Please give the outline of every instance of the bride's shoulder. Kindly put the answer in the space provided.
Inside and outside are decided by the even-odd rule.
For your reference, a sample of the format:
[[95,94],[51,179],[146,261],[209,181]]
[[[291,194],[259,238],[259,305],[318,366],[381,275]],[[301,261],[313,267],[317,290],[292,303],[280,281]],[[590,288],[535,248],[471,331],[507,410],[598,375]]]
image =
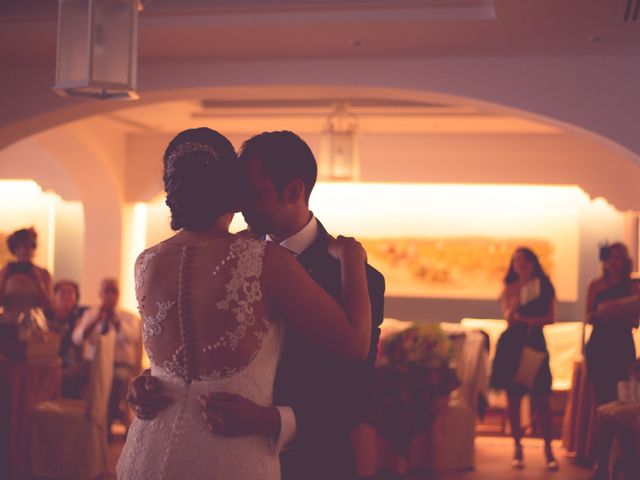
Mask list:
[[137,257],[134,265],[134,269],[136,277],[136,280],[139,276],[143,275],[152,259],[153,259],[158,255],[157,245],[154,245],[143,250]]
[[271,255],[270,250],[271,252],[272,242],[268,242],[264,240],[252,238],[240,235],[234,235],[230,241],[229,248],[232,254],[239,257],[249,256],[253,258],[257,257],[262,258],[266,255]]

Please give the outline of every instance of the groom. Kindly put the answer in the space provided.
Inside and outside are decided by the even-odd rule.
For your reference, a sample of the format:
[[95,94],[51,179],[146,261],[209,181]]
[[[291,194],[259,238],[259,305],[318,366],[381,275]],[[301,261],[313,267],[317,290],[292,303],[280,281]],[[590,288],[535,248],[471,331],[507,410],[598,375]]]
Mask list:
[[[348,431],[363,421],[371,392],[379,327],[383,319],[384,278],[378,271],[367,265],[367,277],[372,310],[372,334],[369,358],[366,362],[356,362],[337,358],[325,352],[291,328],[287,328],[286,339],[274,386],[274,407],[261,407],[240,396],[227,394],[211,395],[203,400],[208,421],[215,431],[216,421],[222,419],[225,435],[243,435],[270,432],[278,448],[285,446],[280,455],[283,480],[325,479],[353,479],[358,477]],[[240,154],[240,162],[246,173],[248,185],[248,200],[242,212],[252,234],[278,243],[291,252],[314,279],[339,302],[341,295],[340,263],[328,254],[328,233],[309,209],[308,202],[317,177],[316,161],[308,145],[292,132],[278,131],[259,134],[244,142]],[[139,418],[150,419],[170,400],[162,394],[160,384],[151,377],[138,377],[130,388],[130,399]],[[274,425],[270,430],[265,430],[264,425]]]

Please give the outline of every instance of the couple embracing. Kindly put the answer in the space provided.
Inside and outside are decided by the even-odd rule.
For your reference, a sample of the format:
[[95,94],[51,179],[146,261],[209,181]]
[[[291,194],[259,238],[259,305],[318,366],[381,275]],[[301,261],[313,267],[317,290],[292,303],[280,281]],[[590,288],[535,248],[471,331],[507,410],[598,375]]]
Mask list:
[[[383,311],[384,277],[366,263],[366,252],[356,240],[344,237],[332,238],[307,207],[317,174],[316,160],[307,144],[292,132],[265,132],[244,142],[238,158],[231,143],[222,135],[205,127],[183,131],[168,145],[164,157],[164,183],[174,236],[142,252],[136,263],[136,294],[143,323],[143,338],[151,363],[151,373],[137,378],[130,387],[129,398],[138,418],[132,424],[118,464],[118,479],[175,479],[179,478],[241,480],[354,479],[356,472],[348,431],[363,420],[371,388],[376,348]],[[234,213],[241,209],[251,234],[235,236],[227,231]]]

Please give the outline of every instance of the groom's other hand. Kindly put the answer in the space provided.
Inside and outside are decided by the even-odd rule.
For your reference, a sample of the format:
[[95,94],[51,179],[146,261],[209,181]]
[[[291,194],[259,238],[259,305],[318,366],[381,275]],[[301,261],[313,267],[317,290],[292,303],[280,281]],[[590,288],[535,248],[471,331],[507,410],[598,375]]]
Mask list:
[[267,407],[261,406],[242,396],[223,392],[198,396],[202,406],[203,417],[213,433],[230,437],[260,434],[269,435],[278,435],[280,426],[280,415],[276,407]]
[[173,402],[173,398],[165,394],[163,384],[155,377],[151,376],[150,371],[146,370],[143,374],[135,378],[128,387],[127,400],[136,417],[142,420],[150,420],[156,417],[157,414]]

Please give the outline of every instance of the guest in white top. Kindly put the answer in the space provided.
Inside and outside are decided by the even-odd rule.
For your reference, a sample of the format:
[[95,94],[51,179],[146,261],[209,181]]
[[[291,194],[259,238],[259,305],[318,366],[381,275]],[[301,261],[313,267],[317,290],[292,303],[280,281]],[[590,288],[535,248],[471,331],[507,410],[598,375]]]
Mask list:
[[120,408],[121,401],[125,398],[128,384],[137,373],[140,358],[141,338],[141,323],[139,317],[133,314],[117,308],[119,297],[119,286],[115,279],[107,278],[102,281],[100,291],[101,305],[87,310],[78,322],[72,334],[72,343],[83,346],[83,357],[88,363],[93,360],[98,337],[113,328],[116,332],[114,375],[109,407],[109,425],[116,417],[128,425],[128,417],[125,409]]

